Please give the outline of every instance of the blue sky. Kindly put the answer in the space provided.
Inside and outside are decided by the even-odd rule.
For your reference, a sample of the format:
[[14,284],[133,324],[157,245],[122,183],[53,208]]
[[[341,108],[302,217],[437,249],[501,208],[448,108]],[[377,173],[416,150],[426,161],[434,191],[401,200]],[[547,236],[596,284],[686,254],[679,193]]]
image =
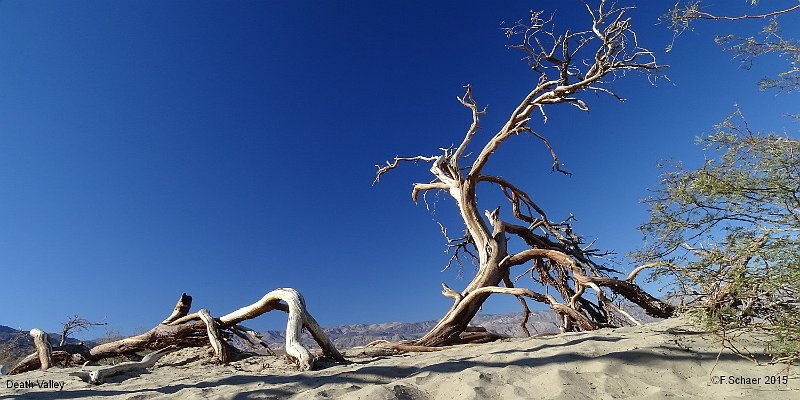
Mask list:
[[[69,315],[77,314],[127,332],[155,325],[169,313],[181,292],[192,294],[196,305],[219,315],[252,302],[276,287],[295,287],[303,293],[311,312],[324,325],[434,319],[443,314],[451,301],[440,294],[440,281],[460,290],[469,280],[458,278],[456,269],[440,273],[447,259],[436,219],[456,231],[461,229],[449,198],[440,199],[433,214],[410,200],[411,183],[429,180],[426,168],[410,166],[394,171],[373,188],[374,165],[397,155],[434,154],[460,140],[469,123],[469,114],[455,99],[470,82],[478,102],[489,107],[480,138],[490,136],[536,81],[518,55],[506,49],[500,22],[527,19],[528,9],[553,9],[561,27],[586,20],[578,1],[386,1],[311,2],[307,1],[113,1],[50,2],[0,1],[0,267],[4,282],[0,295],[0,325],[56,331]],[[674,1],[639,1],[632,15],[642,44],[656,51],[672,81],[652,85],[634,74],[611,85],[628,102],[620,103],[606,96],[590,98],[591,114],[567,106],[550,108],[548,124],[534,123],[549,138],[573,177],[551,174],[549,154],[536,141],[516,139],[500,151],[486,169],[522,185],[556,220],[575,213],[579,233],[622,255],[642,242],[636,227],[647,219],[641,200],[658,182],[657,162],[671,157],[699,166],[704,156],[692,141],[740,105],[753,126],[794,135],[797,127],[780,115],[798,110],[792,94],[759,93],[755,81],[783,66],[780,60],[760,59],[752,70],[744,71],[712,42],[715,33],[758,28],[760,24],[705,24],[681,37],[672,53],[664,54],[672,34],[656,20]],[[491,298],[484,312],[518,311],[516,300]],[[257,328],[281,328],[285,317],[268,315],[250,324]],[[727,9],[732,13],[749,10],[743,0]],[[798,26],[796,17],[784,26],[789,34]],[[487,193],[482,208],[497,206]]]

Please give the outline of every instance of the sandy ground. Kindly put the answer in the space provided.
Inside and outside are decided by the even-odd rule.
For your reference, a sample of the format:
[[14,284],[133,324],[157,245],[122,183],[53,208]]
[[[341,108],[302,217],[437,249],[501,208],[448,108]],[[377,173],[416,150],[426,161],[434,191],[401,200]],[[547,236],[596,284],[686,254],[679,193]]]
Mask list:
[[[727,399],[731,398],[800,399],[800,369],[795,367],[787,371],[784,365],[759,365],[728,352],[719,353],[719,342],[714,336],[698,333],[682,320],[669,320],[657,324],[541,338],[517,339],[483,345],[474,345],[436,352],[353,360],[351,364],[323,366],[321,370],[299,373],[282,359],[271,357],[254,357],[225,366],[211,364],[205,349],[187,349],[165,356],[149,374],[117,376],[101,386],[91,386],[68,374],[78,369],[54,369],[0,377],[0,399],[61,399],[84,398],[111,399],[493,399],[536,399],[688,398]],[[27,381],[54,382],[56,387],[63,382],[63,390],[37,387],[14,389],[13,384]]]

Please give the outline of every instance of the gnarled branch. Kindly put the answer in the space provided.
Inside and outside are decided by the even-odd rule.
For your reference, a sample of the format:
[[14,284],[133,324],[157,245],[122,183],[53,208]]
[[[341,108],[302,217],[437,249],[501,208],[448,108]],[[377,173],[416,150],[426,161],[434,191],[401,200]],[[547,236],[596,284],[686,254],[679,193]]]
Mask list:
[[45,370],[49,368],[53,365],[52,347],[49,341],[49,338],[47,333],[37,328],[30,330],[31,337],[33,337],[35,346],[37,350],[37,354],[42,370]]
[[[287,354],[297,360],[301,370],[307,370],[313,367],[314,358],[308,349],[301,344],[300,338],[303,328],[307,329],[321,348],[324,356],[340,361],[345,360],[313,317],[309,314],[302,297],[296,290],[289,288],[281,288],[268,293],[257,302],[227,314],[217,319],[212,318],[207,310],[202,309],[198,312],[178,318],[168,324],[161,324],[142,334],[103,344],[88,349],[84,346],[61,346],[56,348],[59,359],[67,359],[78,354],[79,359],[94,361],[144,350],[159,350],[169,347],[191,347],[211,344],[219,361],[226,362],[231,358],[227,353],[231,350],[225,340],[228,332],[236,334],[244,332],[256,339],[266,347],[254,332],[237,325],[242,321],[254,318],[272,310],[280,310],[288,313],[286,342]],[[27,357],[14,368],[11,373],[24,372],[47,364],[38,360],[38,353]],[[135,364],[131,364],[131,368],[140,368]]]

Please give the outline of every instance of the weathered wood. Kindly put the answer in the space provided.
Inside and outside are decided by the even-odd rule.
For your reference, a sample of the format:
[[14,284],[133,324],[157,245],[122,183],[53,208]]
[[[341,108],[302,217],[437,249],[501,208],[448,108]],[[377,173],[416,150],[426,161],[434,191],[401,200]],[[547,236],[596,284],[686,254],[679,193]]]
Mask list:
[[[239,322],[256,317],[271,310],[280,310],[288,313],[287,332],[287,354],[297,360],[301,370],[307,370],[313,368],[314,358],[311,352],[299,341],[303,328],[307,329],[320,346],[324,355],[338,361],[345,360],[313,317],[309,314],[302,297],[296,290],[289,288],[281,288],[268,293],[257,302],[249,306],[241,308],[218,319],[213,319],[205,309],[197,313],[184,315],[188,310],[191,297],[184,294],[170,317],[166,321],[174,319],[167,324],[162,323],[142,334],[103,344],[75,352],[80,355],[69,362],[75,363],[82,360],[97,361],[105,358],[131,354],[143,350],[159,350],[169,346],[184,347],[204,346],[210,343],[214,349],[218,359],[224,363],[229,361],[231,348],[225,340],[225,332],[229,331],[241,335],[242,331],[256,340],[247,340],[268,347],[252,330],[237,326]],[[28,357],[16,366],[10,373],[19,373],[32,370],[40,365],[38,353]],[[64,352],[64,358],[71,356],[72,352]]]
[[262,348],[266,350],[268,355],[276,355],[269,346],[257,332],[251,329],[238,324],[231,327],[231,331],[238,336],[247,342],[252,348],[257,349]]
[[[63,365],[70,366],[79,365],[89,359],[90,348],[82,344],[70,344],[63,346],[56,346],[52,348],[52,357],[53,365]],[[37,352],[28,355],[21,360],[9,370],[8,374],[11,375],[40,368],[41,364]]]
[[345,361],[345,359],[335,346],[321,327],[313,317],[306,311],[304,318],[304,326],[315,340],[320,346],[324,356],[339,361]]
[[229,357],[227,349],[223,341],[221,333],[217,322],[213,319],[208,310],[204,309],[200,309],[198,314],[203,322],[205,323],[209,341],[215,353],[216,358],[219,362],[224,364],[229,361]]
[[170,323],[186,315],[190,309],[192,301],[192,297],[184,293],[183,293],[179,299],[173,311],[169,317],[160,323],[165,325]]
[[47,333],[37,328],[35,328],[30,331],[31,336],[33,337],[35,346],[37,350],[37,355],[40,362],[40,368],[45,371],[53,365],[52,348]]
[[[600,0],[595,7],[587,6],[591,20],[587,30],[556,32],[548,21],[543,20],[541,12],[531,12],[530,23],[520,22],[504,29],[509,38],[523,38],[512,49],[522,50],[534,73],[539,75],[538,82],[519,103],[499,130],[486,141],[474,142],[485,108],[479,107],[469,83],[458,101],[470,111],[472,122],[458,147],[441,148],[441,154],[397,157],[377,167],[375,182],[402,163],[428,163],[434,178],[426,183],[414,183],[411,198],[416,202],[420,195],[432,191],[446,191],[454,200],[465,229],[464,237],[452,240],[443,229],[450,250],[454,250],[449,264],[467,254],[477,266],[474,277],[459,293],[443,285],[443,294],[454,300],[450,308],[431,330],[413,344],[422,348],[452,344],[464,340],[461,336],[484,302],[493,293],[515,294],[523,307],[522,330],[528,313],[525,297],[530,297],[549,304],[563,318],[562,331],[595,329],[609,325],[609,312],[604,306],[607,298],[602,291],[600,279],[614,270],[596,262],[593,257],[606,255],[586,245],[573,231],[570,219],[554,223],[526,192],[499,176],[485,175],[484,170],[490,159],[510,138],[525,134],[540,139],[551,155],[553,170],[565,173],[554,149],[546,137],[535,131],[530,123],[536,110],[547,120],[546,109],[555,104],[568,104],[588,112],[589,106],[581,97],[592,92],[604,92],[622,100],[606,87],[608,77],[624,71],[638,70],[652,77],[660,76],[654,53],[627,39],[635,36],[624,8],[617,8],[605,0]],[[561,295],[562,303],[535,294],[513,290],[510,284],[510,269],[532,260],[536,265],[528,271],[541,273],[539,279],[530,274],[534,281],[554,289]],[[523,225],[511,223],[501,215],[499,207],[482,215],[477,196],[477,186],[489,184],[499,189],[510,203],[514,218]],[[610,290],[660,315],[669,314],[673,309],[645,295],[627,282],[603,281]],[[507,248],[508,234],[522,238],[530,249],[514,254]],[[585,289],[594,289],[598,297],[597,303],[582,297]],[[509,290],[495,290],[504,281]],[[627,278],[633,280],[640,268]],[[557,275],[550,277],[551,270]]]
[[208,339],[205,325],[200,321],[194,321],[183,324],[177,325],[159,325],[142,334],[112,342],[106,343],[93,347],[90,351],[90,360],[95,361],[110,357],[133,353],[144,350],[158,350],[171,345],[176,345],[182,347],[194,347],[208,345]]
[[99,368],[91,371],[80,371],[71,373],[70,375],[77,376],[86,382],[93,384],[100,384],[110,377],[129,372],[142,372],[149,368],[153,367],[160,358],[172,351],[176,350],[177,346],[172,346],[156,351],[147,355],[140,362],[126,362],[111,366]]
[[313,357],[310,352],[300,341],[303,327],[307,328],[322,349],[325,355],[337,360],[345,360],[312,316],[308,313],[303,299],[299,292],[290,288],[279,288],[268,293],[255,303],[249,306],[243,307],[219,318],[223,326],[232,326],[242,321],[256,317],[268,311],[278,309],[280,305],[279,301],[284,301],[288,307],[288,318],[286,334],[286,351],[289,356],[296,359],[301,370],[310,370],[313,366]]

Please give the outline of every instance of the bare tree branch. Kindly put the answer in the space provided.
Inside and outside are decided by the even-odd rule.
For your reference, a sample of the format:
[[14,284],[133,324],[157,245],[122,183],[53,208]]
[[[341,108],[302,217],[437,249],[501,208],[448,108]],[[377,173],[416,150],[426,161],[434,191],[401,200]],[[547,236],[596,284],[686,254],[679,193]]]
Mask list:
[[59,346],[64,346],[67,344],[67,340],[68,336],[71,332],[88,330],[91,326],[102,326],[108,324],[104,322],[92,322],[81,317],[76,314],[63,324],[61,333],[60,337]]
[[378,164],[374,165],[378,169],[376,175],[375,179],[373,182],[373,186],[379,182],[382,175],[387,172],[397,167],[400,162],[412,162],[417,163],[421,161],[424,162],[431,162],[435,161],[440,157],[434,156],[427,157],[425,156],[416,156],[412,157],[395,157],[393,162],[386,161],[386,165],[382,166]]
[[[382,174],[398,166],[399,162],[428,162],[434,179],[428,183],[416,183],[411,194],[415,202],[420,194],[432,190],[446,190],[455,202],[465,227],[465,237],[451,240],[443,229],[451,255],[445,270],[460,259],[462,251],[476,257],[478,268],[472,280],[460,293],[444,285],[443,294],[455,300],[449,311],[415,346],[441,346],[462,341],[470,320],[491,293],[505,293],[517,296],[526,311],[525,296],[548,304],[563,318],[562,330],[591,329],[607,325],[613,308],[605,307],[608,302],[599,282],[610,285],[612,291],[652,308],[651,299],[642,296],[636,285],[629,282],[594,281],[616,271],[594,261],[608,254],[588,247],[572,228],[572,216],[561,222],[553,222],[527,193],[502,177],[486,174],[484,170],[494,154],[510,137],[528,133],[543,144],[553,162],[552,170],[568,174],[543,129],[532,127],[531,113],[538,109],[547,123],[546,109],[561,104],[588,111],[590,106],[587,100],[589,94],[605,93],[620,101],[625,100],[608,88],[608,82],[621,77],[630,71],[637,71],[652,79],[659,77],[662,66],[656,62],[653,52],[641,47],[624,8],[618,8],[603,0],[594,8],[588,6],[589,28],[556,33],[552,19],[541,12],[532,12],[528,21],[521,21],[504,28],[507,37],[515,41],[509,48],[522,53],[532,72],[538,75],[538,80],[497,131],[480,144],[476,140],[481,118],[487,110],[479,108],[471,85],[465,85],[465,94],[457,100],[470,111],[472,122],[456,150],[446,147],[439,156],[398,157],[377,169],[376,183]],[[566,302],[560,304],[554,299],[515,288],[509,277],[510,268],[535,259],[534,267],[527,270],[545,286],[555,288]],[[496,185],[512,205],[513,216],[522,223],[508,223],[501,218],[500,208],[493,205],[484,214],[478,205],[477,187],[482,181]],[[509,234],[523,239],[529,249],[510,256],[507,245]],[[598,294],[596,304],[582,297],[587,286]],[[471,145],[477,148],[469,166],[461,166]],[[497,288],[502,281],[508,287]]]

